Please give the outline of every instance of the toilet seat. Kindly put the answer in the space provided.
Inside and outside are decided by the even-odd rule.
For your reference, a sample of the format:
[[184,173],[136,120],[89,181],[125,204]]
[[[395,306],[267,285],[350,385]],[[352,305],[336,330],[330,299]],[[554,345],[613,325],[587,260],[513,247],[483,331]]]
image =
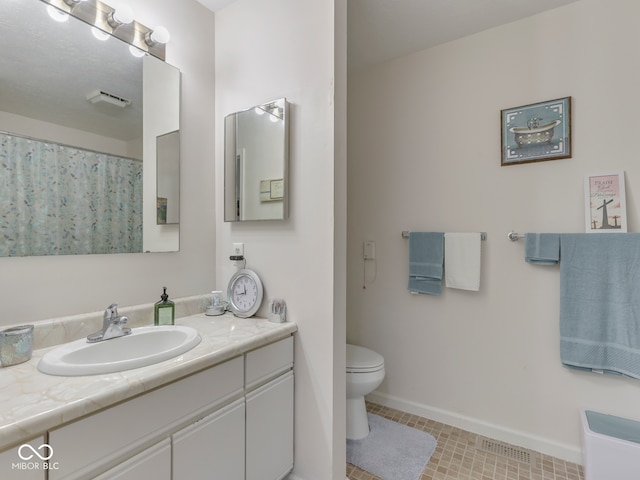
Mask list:
[[384,358],[376,352],[361,346],[347,344],[346,349],[346,373],[363,373],[374,372],[384,368]]

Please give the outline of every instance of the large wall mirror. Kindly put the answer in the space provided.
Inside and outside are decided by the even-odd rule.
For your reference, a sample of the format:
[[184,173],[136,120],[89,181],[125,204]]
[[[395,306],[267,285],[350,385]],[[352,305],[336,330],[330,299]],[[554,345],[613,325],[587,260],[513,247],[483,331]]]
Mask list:
[[[172,149],[170,156],[174,162],[179,162],[179,148],[180,74],[178,69],[150,55],[133,56],[129,44],[95,29],[71,15],[63,22],[55,21],[47,10],[53,8],[44,2],[33,0],[2,0],[0,4],[0,175],[0,256],[12,256],[179,251],[179,216],[172,216],[172,222],[158,224],[157,162],[168,158],[162,149],[165,144]],[[170,196],[177,202],[179,195],[179,181],[172,184]]]
[[287,100],[283,98],[225,116],[225,213],[224,220],[228,222],[258,220],[282,220],[288,218],[288,156],[289,106]]

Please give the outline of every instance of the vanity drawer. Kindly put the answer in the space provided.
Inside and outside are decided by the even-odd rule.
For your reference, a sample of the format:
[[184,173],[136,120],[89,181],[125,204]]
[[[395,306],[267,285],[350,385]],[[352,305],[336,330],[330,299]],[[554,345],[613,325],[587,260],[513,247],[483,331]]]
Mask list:
[[245,354],[245,389],[251,389],[289,370],[293,367],[294,356],[293,345],[293,335],[287,338],[249,352]]
[[124,456],[133,455],[162,436],[174,431],[199,413],[205,413],[213,407],[240,397],[243,392],[243,357],[231,360],[130,400],[49,432],[49,442],[53,448],[60,470],[49,472],[49,480],[83,478],[97,469],[101,471],[120,462]]

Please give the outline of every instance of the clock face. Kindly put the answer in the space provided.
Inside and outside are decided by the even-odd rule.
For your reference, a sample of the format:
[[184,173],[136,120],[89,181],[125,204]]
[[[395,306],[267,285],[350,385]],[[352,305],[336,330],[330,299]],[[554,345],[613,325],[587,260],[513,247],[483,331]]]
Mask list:
[[258,276],[253,271],[244,269],[236,272],[229,282],[228,295],[231,310],[236,316],[245,317],[249,317],[256,313],[259,308],[262,301],[263,290],[261,282]]

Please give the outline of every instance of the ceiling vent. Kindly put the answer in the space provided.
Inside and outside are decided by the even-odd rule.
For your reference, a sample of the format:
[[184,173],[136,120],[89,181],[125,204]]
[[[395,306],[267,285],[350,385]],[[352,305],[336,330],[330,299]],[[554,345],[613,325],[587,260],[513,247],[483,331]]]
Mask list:
[[107,103],[123,108],[131,104],[131,100],[116,95],[102,90],[96,90],[86,95],[87,100],[88,100],[92,103]]

